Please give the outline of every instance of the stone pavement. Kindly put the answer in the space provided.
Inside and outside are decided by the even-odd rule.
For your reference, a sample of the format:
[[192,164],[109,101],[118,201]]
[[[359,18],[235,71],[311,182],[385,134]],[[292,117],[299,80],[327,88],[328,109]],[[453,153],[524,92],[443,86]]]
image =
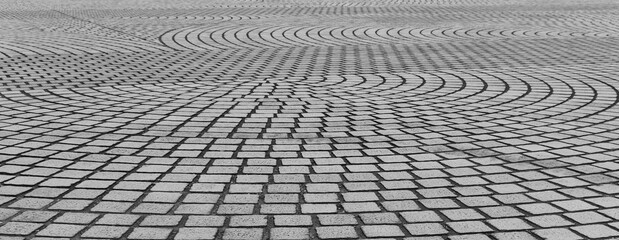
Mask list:
[[291,0],[0,0],[0,239],[348,239],[558,239],[607,239],[619,236],[619,17],[619,2],[612,0]]

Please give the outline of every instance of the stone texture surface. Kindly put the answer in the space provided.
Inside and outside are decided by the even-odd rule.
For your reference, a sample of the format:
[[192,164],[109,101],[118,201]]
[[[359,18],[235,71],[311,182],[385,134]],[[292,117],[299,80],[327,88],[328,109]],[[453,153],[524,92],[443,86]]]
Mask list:
[[359,239],[619,239],[619,106],[619,2],[611,0],[571,1],[513,0],[214,0],[64,1],[0,0],[0,239]]

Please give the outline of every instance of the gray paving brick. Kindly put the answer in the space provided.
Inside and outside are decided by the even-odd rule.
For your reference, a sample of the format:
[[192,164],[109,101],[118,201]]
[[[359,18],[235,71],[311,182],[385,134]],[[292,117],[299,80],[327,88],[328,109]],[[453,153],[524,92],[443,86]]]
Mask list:
[[332,227],[317,227],[316,230],[319,238],[322,239],[345,239],[358,238],[358,236],[353,227],[347,226],[336,226]]
[[249,215],[245,216],[232,216],[230,219],[230,226],[235,227],[249,227],[266,226],[267,222],[267,216],[265,215]]
[[67,224],[58,224],[54,223],[47,226],[39,232],[35,234],[39,236],[60,237],[72,237],[74,236],[86,226],[81,225]]
[[439,222],[443,221],[439,215],[436,212],[432,211],[411,211],[409,212],[404,212],[400,213],[404,219],[408,222],[414,222],[412,223],[421,222]]
[[437,235],[446,234],[448,231],[439,223],[417,223],[413,224],[409,224],[405,225],[406,228],[410,233],[411,234],[415,236],[432,235]]
[[140,226],[167,226],[172,227],[178,225],[182,218],[182,216],[156,215],[150,215],[146,217],[140,222]]
[[163,228],[143,227],[135,227],[131,233],[128,237],[130,239],[167,239],[170,234],[172,230],[172,229]]
[[330,214],[326,215],[318,215],[319,221],[321,225],[354,225],[358,223],[359,222],[355,219],[354,215],[348,214]]
[[545,239],[580,239],[584,238],[576,234],[568,229],[562,228],[550,228],[548,229],[542,229],[534,230],[534,233],[539,236]]
[[306,214],[308,213],[312,214],[319,213],[335,213],[337,210],[337,206],[334,204],[303,204],[302,203],[301,208],[302,213]]
[[119,225],[124,226],[133,225],[133,223],[137,221],[140,216],[136,215],[126,214],[104,214],[100,219],[96,221],[97,224],[114,225]]
[[515,240],[519,239],[524,240],[531,240],[536,239],[535,236],[532,235],[526,232],[500,232],[502,233],[497,233],[493,234],[494,237],[500,240]]
[[195,238],[204,239],[215,239],[215,236],[218,230],[215,228],[208,228],[192,227],[188,227],[186,228],[180,228],[174,238],[175,239],[197,239]]
[[93,226],[84,232],[81,236],[82,237],[99,238],[119,238],[129,229],[128,227],[110,226]]
[[312,221],[311,216],[303,215],[275,215],[274,218],[274,222],[276,226],[308,226],[312,225]]
[[225,217],[221,216],[188,216],[185,226],[194,227],[219,227],[224,225]]
[[394,213],[361,213],[363,214],[359,214],[359,216],[364,223],[367,224],[390,224],[399,223],[400,221],[396,214]]
[[245,239],[249,240],[250,239],[262,239],[262,229],[250,228],[228,228],[224,230],[223,240],[224,239],[239,239],[237,240]]
[[573,224],[572,222],[561,216],[557,215],[541,215],[543,216],[539,216],[527,217],[527,220],[532,222],[540,226],[545,228],[552,227],[568,226]]
[[310,239],[309,230],[306,228],[272,228],[270,234],[270,235],[272,239]]
[[17,222],[9,222],[0,227],[0,232],[1,234],[12,235],[28,235],[30,234],[40,227],[44,225],[42,224],[37,223]]
[[485,232],[489,232],[493,230],[490,228],[484,223],[480,221],[461,221],[459,222],[449,222],[448,225],[451,228],[455,231],[459,233],[472,233]]
[[[28,222],[35,222],[33,223],[39,222],[43,223],[48,221],[52,218],[58,214],[59,213],[48,211],[25,211],[18,215],[13,218],[12,217],[12,221]],[[10,211],[13,213],[17,213],[18,211],[13,210],[15,211]]]
[[518,218],[504,218],[500,219],[491,219],[487,222],[496,228],[503,231],[512,230],[521,230],[530,229],[533,227],[528,224],[522,220]]
[[396,225],[370,225],[366,226],[362,226],[362,230],[365,236],[370,237],[400,237],[404,236],[404,234],[400,228]]
[[619,236],[619,232],[607,226],[599,224],[594,224],[596,225],[587,225],[577,226],[570,228],[584,235],[589,238],[603,238],[614,237]]

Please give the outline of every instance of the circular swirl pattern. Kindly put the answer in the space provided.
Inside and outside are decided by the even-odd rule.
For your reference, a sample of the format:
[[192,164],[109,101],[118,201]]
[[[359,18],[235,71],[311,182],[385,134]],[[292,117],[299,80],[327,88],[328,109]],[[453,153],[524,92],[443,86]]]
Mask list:
[[262,28],[249,26],[237,28],[224,25],[216,28],[200,26],[193,26],[167,32],[160,37],[160,41],[167,46],[181,50],[221,49],[232,48],[277,48],[297,46],[323,46],[358,45],[395,44],[462,40],[478,40],[516,38],[599,37],[610,37],[615,35],[604,32],[560,32],[525,30],[476,29],[464,28],[386,28],[364,27],[274,27]]
[[[336,205],[309,198],[323,191],[315,187],[336,187],[343,213],[356,214],[359,202],[350,197],[362,194],[381,194],[387,201],[365,204],[392,212],[426,209],[447,216],[446,225],[457,231],[460,218],[453,211],[486,212],[490,223],[503,220],[493,212],[496,204],[484,205],[479,200],[508,203],[521,192],[540,203],[523,202],[508,208],[516,213],[514,220],[535,222],[538,218],[561,217],[555,214],[540,215],[534,207],[540,205],[569,211],[575,193],[586,189],[604,192],[612,178],[615,146],[612,132],[617,131],[618,90],[610,67],[587,67],[507,69],[447,70],[407,73],[198,81],[190,83],[158,84],[3,92],[1,98],[3,144],[13,145],[0,149],[0,171],[6,175],[0,191],[16,195],[2,200],[8,209],[39,209],[47,212],[78,211],[98,216],[105,213],[124,212],[148,215],[141,225],[158,214],[168,214],[165,218],[195,218],[194,214],[228,215],[248,213],[237,201],[261,214],[280,212],[316,215],[310,209],[315,203],[327,208]],[[312,178],[337,173],[349,180],[340,187],[318,182],[289,184],[287,177],[308,175]],[[301,193],[304,188],[306,202],[289,210],[273,210],[273,206],[283,208],[287,205],[270,199],[276,195]],[[601,194],[591,192],[591,197],[584,199],[589,207],[605,203]],[[545,200],[550,191],[561,187],[561,198]],[[266,195],[263,203],[237,199],[250,196]],[[82,191],[93,191],[93,198],[75,196]],[[212,197],[205,203],[194,199],[206,193]],[[418,197],[399,199],[390,195],[396,193]],[[172,202],[162,199],[163,195],[185,200]],[[257,180],[271,174],[275,180]]]
[[24,56],[31,55],[67,54],[108,53],[147,52],[152,52],[166,50],[168,48],[159,45],[139,42],[132,40],[127,40],[99,37],[95,38],[71,37],[62,36],[58,37],[51,37],[47,34],[45,37],[33,39],[29,38],[6,39],[0,40],[0,57]]

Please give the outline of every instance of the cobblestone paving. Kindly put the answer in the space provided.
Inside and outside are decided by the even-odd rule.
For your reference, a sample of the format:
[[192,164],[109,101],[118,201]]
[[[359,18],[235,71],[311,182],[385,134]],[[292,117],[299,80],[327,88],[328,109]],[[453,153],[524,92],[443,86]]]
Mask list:
[[619,40],[619,2],[612,0],[241,0],[100,0],[0,0],[0,239],[96,238],[101,239],[433,239],[560,239],[607,239],[619,236]]

